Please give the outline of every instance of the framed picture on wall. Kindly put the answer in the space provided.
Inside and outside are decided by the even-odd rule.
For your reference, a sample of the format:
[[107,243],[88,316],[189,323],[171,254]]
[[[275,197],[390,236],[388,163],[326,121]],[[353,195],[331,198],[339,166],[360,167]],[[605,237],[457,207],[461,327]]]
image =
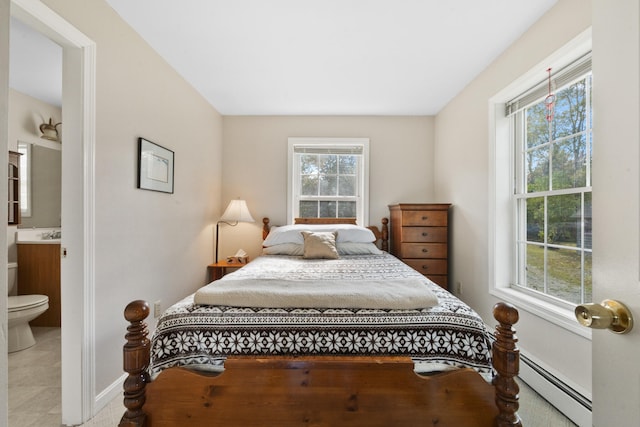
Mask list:
[[149,190],[169,193],[173,193],[174,189],[174,152],[152,142],[144,138],[138,138],[138,188]]

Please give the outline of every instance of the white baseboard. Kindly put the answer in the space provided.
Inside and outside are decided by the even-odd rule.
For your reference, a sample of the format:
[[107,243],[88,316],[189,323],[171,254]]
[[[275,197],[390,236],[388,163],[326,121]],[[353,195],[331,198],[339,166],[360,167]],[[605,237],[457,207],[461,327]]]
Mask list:
[[592,408],[591,399],[585,396],[558,376],[550,372],[542,366],[521,353],[519,378],[525,382],[541,396],[576,424],[581,427],[592,427]]
[[[97,395],[94,405],[94,413],[92,417],[96,415],[114,399],[119,395],[123,395],[123,386],[124,382],[128,375],[125,373],[119,378],[114,382]],[[125,409],[123,404],[123,414]]]

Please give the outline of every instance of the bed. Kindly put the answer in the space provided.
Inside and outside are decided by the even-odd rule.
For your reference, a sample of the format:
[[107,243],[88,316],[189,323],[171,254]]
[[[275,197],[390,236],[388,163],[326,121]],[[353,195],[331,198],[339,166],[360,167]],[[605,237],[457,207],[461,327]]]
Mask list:
[[514,307],[499,302],[493,309],[497,324],[494,338],[490,337],[482,320],[464,303],[373,244],[376,239],[383,250],[388,247],[388,221],[383,218],[381,230],[376,227],[365,228],[321,219],[296,220],[299,225],[271,228],[264,219],[264,255],[237,271],[204,287],[168,309],[159,320],[153,339],[149,340],[145,320],[149,313],[148,303],[138,300],[127,305],[124,316],[130,323],[124,348],[124,370],[129,374],[124,385],[124,402],[126,409],[119,426],[179,426],[183,425],[260,426],[387,426],[392,425],[521,426],[518,414],[518,388],[513,378],[518,372],[519,355],[513,325],[519,316]]

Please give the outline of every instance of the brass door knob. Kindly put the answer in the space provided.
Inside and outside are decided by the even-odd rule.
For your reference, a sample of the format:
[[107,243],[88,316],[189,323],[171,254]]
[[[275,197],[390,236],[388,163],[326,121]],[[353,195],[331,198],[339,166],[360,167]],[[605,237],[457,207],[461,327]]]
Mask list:
[[615,333],[622,334],[629,332],[633,326],[633,320],[632,315],[628,308],[623,304],[614,300],[603,300],[600,304],[592,303],[578,305],[575,309],[575,315],[577,320],[581,325],[595,329],[608,329]]

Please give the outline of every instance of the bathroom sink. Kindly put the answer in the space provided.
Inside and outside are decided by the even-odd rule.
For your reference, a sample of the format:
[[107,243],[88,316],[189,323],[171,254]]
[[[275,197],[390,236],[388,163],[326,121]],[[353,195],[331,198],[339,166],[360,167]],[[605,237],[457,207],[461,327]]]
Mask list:
[[18,229],[16,232],[16,244],[59,244],[61,239],[61,232],[60,228],[34,228],[30,229]]

